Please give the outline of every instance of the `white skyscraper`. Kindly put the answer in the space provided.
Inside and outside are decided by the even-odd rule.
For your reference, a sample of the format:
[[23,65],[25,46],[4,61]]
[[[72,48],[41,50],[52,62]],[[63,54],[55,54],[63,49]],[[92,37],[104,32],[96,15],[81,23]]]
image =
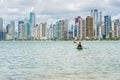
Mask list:
[[78,16],[79,17],[75,18],[75,25],[77,29],[77,38],[80,39],[86,38],[85,37],[85,21],[82,17]]

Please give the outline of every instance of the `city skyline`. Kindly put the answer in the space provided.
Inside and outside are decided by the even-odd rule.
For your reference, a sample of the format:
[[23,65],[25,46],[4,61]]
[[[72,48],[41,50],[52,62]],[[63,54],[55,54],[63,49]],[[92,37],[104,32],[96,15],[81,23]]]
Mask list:
[[76,16],[81,16],[85,18],[86,16],[91,14],[90,11],[92,9],[97,9],[102,12],[103,12],[103,15],[110,14],[114,20],[114,18],[119,18],[120,14],[119,11],[120,13],[119,7],[120,1],[118,0],[110,1],[112,0],[103,0],[105,1],[100,0],[98,1],[94,0],[90,0],[89,2],[86,0],[73,0],[75,1],[69,0],[64,1],[62,0],[59,1],[55,0],[37,0],[24,0],[26,1],[22,0],[12,1],[11,2],[7,0],[0,0],[0,7],[1,11],[0,12],[0,16],[3,18],[4,22],[4,27],[12,20],[18,21],[19,19],[23,19],[27,17],[27,18],[29,17],[28,15],[30,11],[35,11],[36,15],[36,23],[44,22],[53,23],[57,21],[59,19],[68,19],[73,21]]
[[0,80],[120,80],[120,0],[0,0]]
[[[91,38],[89,39],[96,38],[94,39],[103,38],[119,38],[120,36],[120,17],[116,15],[119,15],[119,10],[117,10],[119,7],[117,3],[115,3],[120,1],[114,1],[115,2],[111,3],[113,1],[108,0],[103,1],[101,0],[95,3],[95,1],[94,0],[90,0],[89,4],[85,1],[80,1],[76,0],[71,3],[68,1],[59,1],[54,0],[48,1],[42,1],[38,0],[32,1],[22,1],[24,0],[12,2],[13,5],[9,5],[9,1],[8,3],[7,0],[1,0],[0,3],[3,3],[1,5],[5,4],[6,2],[6,6],[3,8],[7,8],[5,12],[9,14],[5,14],[5,16],[9,16],[9,18],[5,18],[1,16],[0,17],[0,39],[9,39],[7,40],[16,39],[50,39],[68,39],[72,38],[83,39]],[[95,4],[93,5],[92,6],[91,2],[94,2]],[[64,2],[62,6],[58,6],[63,3],[60,2]],[[2,14],[4,13],[4,9],[3,11],[0,14]],[[44,7],[43,6],[42,8],[43,4],[45,4]],[[113,6],[113,4],[117,4]],[[58,1],[59,3],[57,6]],[[96,4],[98,3],[100,3],[101,4]],[[109,9],[106,8],[110,7],[109,8]],[[26,10],[25,12],[23,11]],[[116,18],[114,17],[117,16]],[[91,3],[91,7],[90,5]],[[111,6],[111,10],[110,8]],[[27,7],[27,11],[26,9]],[[43,16],[44,14],[44,18]],[[49,18],[48,16],[49,14]],[[72,24],[72,28],[71,26]]]

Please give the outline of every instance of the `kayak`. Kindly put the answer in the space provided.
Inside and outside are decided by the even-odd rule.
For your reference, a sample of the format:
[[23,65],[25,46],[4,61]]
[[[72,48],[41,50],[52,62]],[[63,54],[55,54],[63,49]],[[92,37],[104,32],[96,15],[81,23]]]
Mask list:
[[84,48],[80,47],[77,47],[77,49],[82,50]]

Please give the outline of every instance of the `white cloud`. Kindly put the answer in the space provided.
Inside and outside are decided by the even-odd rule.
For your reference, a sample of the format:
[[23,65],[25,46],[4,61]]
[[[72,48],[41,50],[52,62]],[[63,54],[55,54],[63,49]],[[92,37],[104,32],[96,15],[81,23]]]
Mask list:
[[5,0],[0,0],[0,4],[2,4],[4,1]]
[[[16,19],[14,20],[26,17],[29,17],[29,12],[35,10],[37,18],[37,21],[38,23],[42,21],[49,21],[51,22],[55,20],[55,21],[62,18],[66,18],[69,19],[74,20],[75,17],[80,16],[84,17],[84,19],[87,15],[91,15],[90,14],[91,9],[98,9],[98,10],[103,12],[103,14],[111,14],[111,15],[116,17],[117,18],[120,12],[120,0],[0,0],[0,16],[4,18],[4,20],[8,21],[9,20]],[[10,16],[12,17],[9,17]]]
[[114,16],[113,15],[112,20],[119,19],[120,19],[120,14],[118,14]]
[[13,13],[20,11],[17,9],[19,8],[8,8],[8,12]]

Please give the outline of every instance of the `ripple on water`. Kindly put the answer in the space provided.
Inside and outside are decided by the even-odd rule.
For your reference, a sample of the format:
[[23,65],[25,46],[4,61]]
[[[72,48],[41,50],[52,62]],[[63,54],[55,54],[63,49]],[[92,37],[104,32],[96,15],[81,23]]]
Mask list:
[[[120,79],[119,74],[120,76],[120,57],[119,59],[120,53],[119,55],[120,49],[120,42],[110,42],[104,41],[100,42],[96,41],[87,41],[89,42],[83,41],[82,44],[88,49],[84,49],[80,51],[76,49],[76,45],[73,42],[69,41],[43,42],[35,41],[31,41],[29,42],[0,42],[1,46],[0,44],[0,74],[5,75],[1,78],[8,80],[118,80]],[[112,48],[111,46],[112,44]]]

